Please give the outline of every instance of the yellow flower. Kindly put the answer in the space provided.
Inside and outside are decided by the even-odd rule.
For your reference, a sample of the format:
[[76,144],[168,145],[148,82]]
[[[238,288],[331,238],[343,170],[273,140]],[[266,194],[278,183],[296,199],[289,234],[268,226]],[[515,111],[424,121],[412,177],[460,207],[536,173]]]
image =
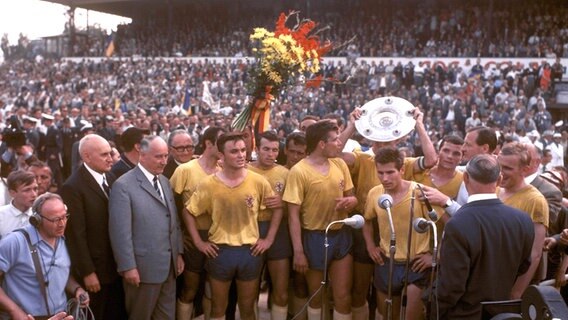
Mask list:
[[254,28],[254,30],[253,34],[250,35],[250,39],[252,40],[261,39],[265,37],[273,37],[275,33],[271,32],[270,32],[264,28]]
[[287,35],[281,34],[280,36],[279,34],[279,39],[286,43],[288,43],[293,46],[296,46],[297,42],[296,41],[291,35]]

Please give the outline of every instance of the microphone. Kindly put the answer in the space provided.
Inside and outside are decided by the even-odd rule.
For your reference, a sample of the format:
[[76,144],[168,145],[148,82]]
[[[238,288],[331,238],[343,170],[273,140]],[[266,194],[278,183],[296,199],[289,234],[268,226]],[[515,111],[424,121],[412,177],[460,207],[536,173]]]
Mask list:
[[428,212],[427,214],[432,221],[436,221],[438,220],[438,216],[435,210],[434,211],[426,195],[425,194],[423,189],[421,185],[419,184],[417,184],[417,188],[420,190],[421,194],[424,199],[424,202],[427,208]]
[[356,214],[348,218],[341,220],[342,223],[355,229],[359,229],[362,228],[365,223],[365,220],[363,216],[358,214]]
[[389,222],[389,226],[391,234],[391,238],[390,240],[391,246],[393,246],[394,247],[396,239],[394,225],[392,217],[391,210],[390,210],[392,206],[393,200],[392,196],[388,194],[384,194],[379,197],[378,201],[379,207],[387,211],[387,214]]
[[390,209],[392,207],[393,199],[389,194],[382,194],[378,200],[378,203],[379,207],[386,210],[386,209]]
[[413,222],[413,227],[416,232],[421,233],[425,233],[428,229],[430,222],[423,218],[415,218]]

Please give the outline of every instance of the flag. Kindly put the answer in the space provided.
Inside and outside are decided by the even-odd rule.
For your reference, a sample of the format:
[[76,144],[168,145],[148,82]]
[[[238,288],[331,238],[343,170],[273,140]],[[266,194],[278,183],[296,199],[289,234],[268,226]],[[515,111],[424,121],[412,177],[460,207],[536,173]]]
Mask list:
[[209,81],[203,81],[203,86],[204,86],[203,90],[202,101],[206,103],[210,108],[212,112],[216,113],[219,111],[220,105],[220,101],[215,102],[215,101],[209,90]]
[[189,87],[190,86],[186,86],[182,99],[182,108],[186,114],[191,115],[192,113],[192,111],[190,107],[191,97],[191,91]]
[[107,38],[105,49],[105,56],[108,57],[112,56],[114,53],[115,48],[114,41],[115,34],[113,31]]
[[121,99],[117,98],[115,98],[114,105],[114,111],[118,111],[117,110],[121,109]]

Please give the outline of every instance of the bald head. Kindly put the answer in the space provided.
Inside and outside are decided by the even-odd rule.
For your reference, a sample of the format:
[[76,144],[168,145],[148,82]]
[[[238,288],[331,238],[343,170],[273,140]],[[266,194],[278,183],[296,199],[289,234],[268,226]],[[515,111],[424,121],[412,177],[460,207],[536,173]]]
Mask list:
[[500,168],[499,164],[497,160],[494,156],[486,154],[480,154],[472,158],[468,163],[466,167],[466,172],[470,178],[480,183],[485,184],[492,184],[497,182],[499,178],[500,172]]
[[79,152],[84,163],[91,169],[101,174],[110,171],[112,164],[111,147],[107,140],[96,134],[89,134],[81,139],[79,145]]
[[531,160],[529,166],[528,175],[534,174],[534,173],[538,171],[539,166],[540,166],[543,154],[542,155],[542,150],[541,150],[533,144],[531,143],[526,143],[524,144],[527,150]]

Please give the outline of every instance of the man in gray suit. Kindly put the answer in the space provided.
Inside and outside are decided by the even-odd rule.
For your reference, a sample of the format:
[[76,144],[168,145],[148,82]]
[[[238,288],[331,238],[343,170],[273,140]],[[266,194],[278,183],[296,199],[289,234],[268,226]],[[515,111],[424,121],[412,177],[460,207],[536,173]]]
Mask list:
[[176,290],[175,277],[183,271],[184,265],[182,257],[183,249],[182,238],[173,195],[167,179],[162,174],[168,158],[168,146],[162,138],[155,136],[148,136],[141,141],[140,161],[136,167],[126,173],[113,184],[110,199],[109,216],[109,231],[112,248],[117,264],[117,269],[123,278],[126,307],[130,319],[136,320],[175,319],[175,298]]

